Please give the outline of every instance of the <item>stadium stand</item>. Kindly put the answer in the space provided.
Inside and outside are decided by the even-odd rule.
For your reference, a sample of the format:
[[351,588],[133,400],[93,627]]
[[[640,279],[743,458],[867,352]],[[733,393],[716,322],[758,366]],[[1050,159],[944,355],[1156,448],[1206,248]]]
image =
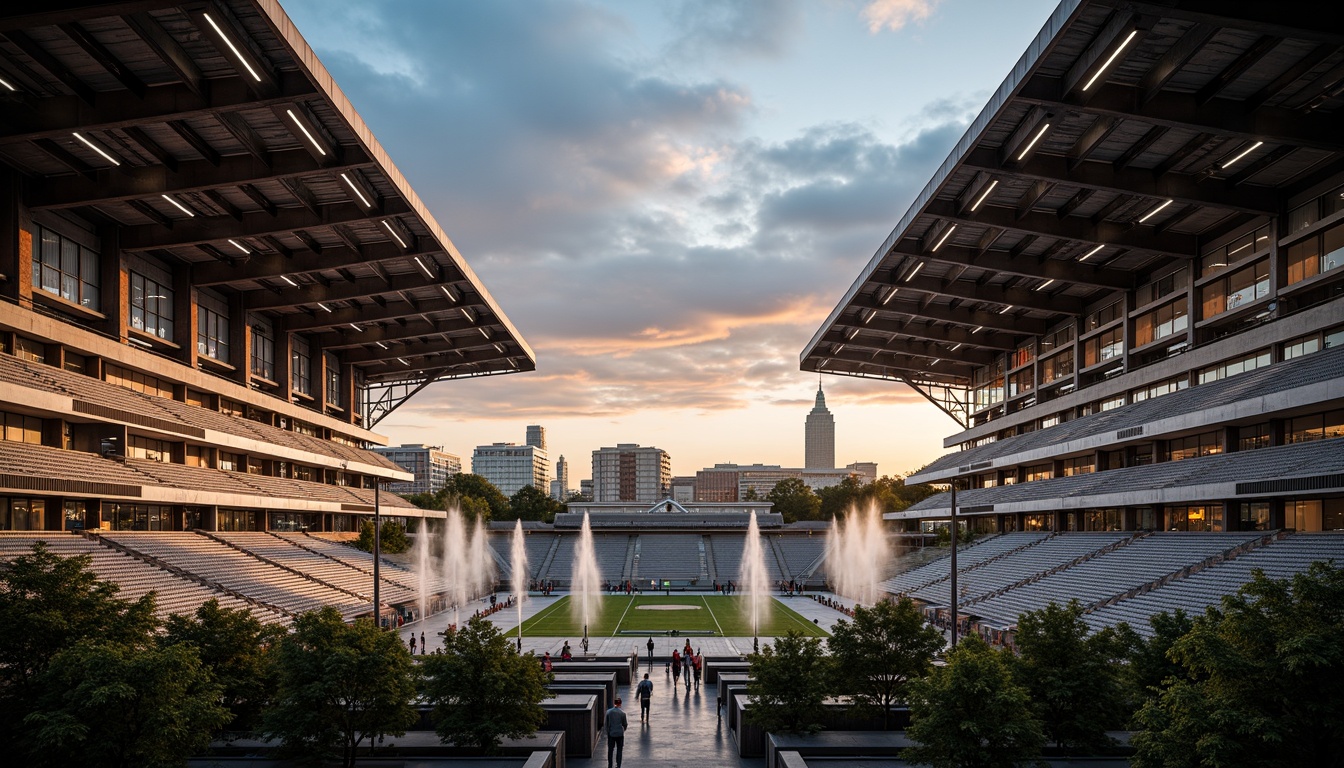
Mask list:
[[[1032,546],[1023,548],[1006,557],[988,560],[965,568],[958,568],[959,591],[963,603],[981,599],[996,591],[1052,569],[1066,565],[1078,559],[1091,556],[1109,547],[1121,544],[1135,535],[1131,533],[1118,532],[1114,533],[1081,533],[1052,536]],[[946,604],[948,600],[947,588],[941,584],[932,584],[913,591],[912,597],[934,604]]]

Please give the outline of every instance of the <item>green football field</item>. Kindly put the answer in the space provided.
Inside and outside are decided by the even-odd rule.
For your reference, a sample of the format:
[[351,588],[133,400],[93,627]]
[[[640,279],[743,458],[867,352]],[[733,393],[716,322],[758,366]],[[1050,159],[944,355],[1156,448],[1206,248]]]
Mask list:
[[[746,610],[747,598],[742,596],[705,595],[701,596],[609,595],[601,597],[601,614],[590,624],[589,635],[593,637],[616,636],[625,633],[664,632],[668,630],[711,632],[714,636],[753,637],[750,617]],[[572,618],[570,610],[571,597],[565,596],[523,623],[523,634],[536,637],[573,637],[582,635],[582,622]],[[826,637],[828,633],[772,597],[759,632],[760,636],[780,636],[792,629],[809,636]]]

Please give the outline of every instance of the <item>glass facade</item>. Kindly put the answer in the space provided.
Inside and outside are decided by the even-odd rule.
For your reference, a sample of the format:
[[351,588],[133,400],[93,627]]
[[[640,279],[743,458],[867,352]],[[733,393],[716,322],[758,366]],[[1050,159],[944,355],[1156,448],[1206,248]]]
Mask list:
[[32,262],[32,286],[42,291],[93,311],[99,310],[100,300],[99,253],[49,229],[39,226],[36,228]]

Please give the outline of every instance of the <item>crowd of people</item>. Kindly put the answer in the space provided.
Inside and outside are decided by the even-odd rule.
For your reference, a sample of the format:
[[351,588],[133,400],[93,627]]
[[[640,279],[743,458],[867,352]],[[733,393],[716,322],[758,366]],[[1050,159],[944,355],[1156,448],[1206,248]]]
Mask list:
[[668,666],[672,674],[674,687],[684,675],[685,680],[685,687],[689,690],[693,684],[698,691],[702,677],[703,657],[699,649],[693,650],[688,640],[680,651],[674,649],[671,656]]
[[833,609],[841,612],[852,618],[854,615],[853,607],[847,607],[842,603],[828,596],[814,595],[814,600]]
[[780,580],[775,583],[775,589],[785,596],[804,595],[804,587],[803,583],[793,580]]

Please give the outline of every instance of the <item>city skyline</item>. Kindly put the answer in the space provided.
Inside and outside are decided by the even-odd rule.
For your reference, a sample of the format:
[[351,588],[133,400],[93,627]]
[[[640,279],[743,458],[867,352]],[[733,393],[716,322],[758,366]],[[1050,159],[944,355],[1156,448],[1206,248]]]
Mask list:
[[[665,448],[681,473],[723,462],[804,465],[800,419],[814,399],[815,378],[798,370],[798,351],[884,237],[1052,10],[1053,3],[1008,4],[951,2],[704,3],[646,6],[607,3],[334,5],[309,1],[286,3],[287,10],[352,100],[537,353],[537,372],[432,385],[375,428],[393,443],[441,444],[464,458],[473,446],[517,438],[529,424],[546,424],[551,455],[585,456],[595,447],[633,442]],[[887,474],[903,474],[939,457],[951,422],[915,392],[889,382],[836,378],[825,386],[836,418],[836,465],[875,460]],[[936,66],[956,91],[908,73]]]

